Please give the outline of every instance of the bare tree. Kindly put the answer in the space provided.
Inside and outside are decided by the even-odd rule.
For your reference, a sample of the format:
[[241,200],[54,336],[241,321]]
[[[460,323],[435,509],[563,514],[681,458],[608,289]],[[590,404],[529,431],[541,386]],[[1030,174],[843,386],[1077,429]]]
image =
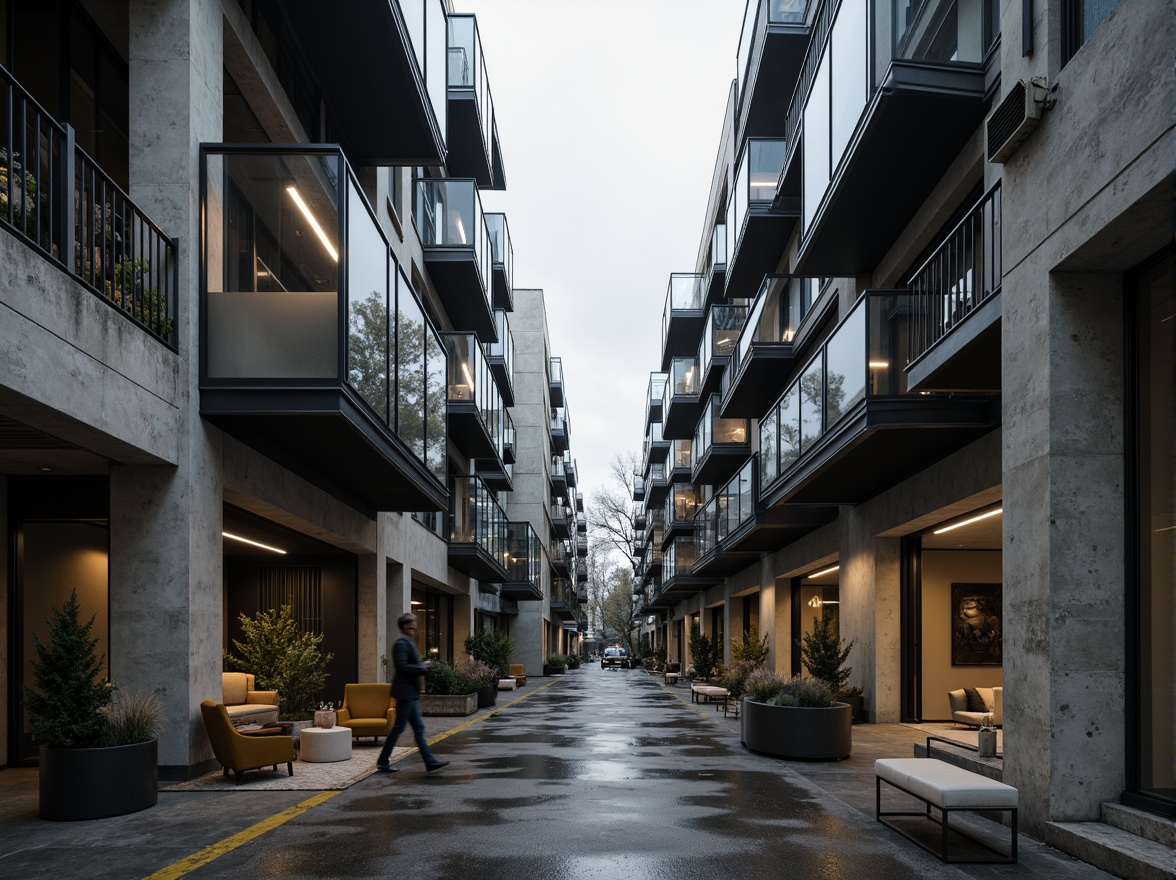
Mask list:
[[636,563],[632,542],[634,530],[633,505],[633,490],[634,474],[640,466],[638,454],[630,450],[616,455],[609,464],[610,483],[592,492],[589,500],[588,521],[590,531],[596,542],[621,555],[627,560],[629,569],[632,570]]
[[633,596],[633,570],[618,564],[610,572],[608,591],[602,602],[602,616],[606,632],[614,633],[629,651],[630,657],[635,658],[639,655],[637,642],[640,617],[641,601]]

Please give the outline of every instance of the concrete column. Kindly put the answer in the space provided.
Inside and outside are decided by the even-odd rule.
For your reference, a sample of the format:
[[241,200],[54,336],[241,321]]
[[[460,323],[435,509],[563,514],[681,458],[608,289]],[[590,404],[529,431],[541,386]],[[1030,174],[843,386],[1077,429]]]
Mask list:
[[1030,257],[1005,276],[1002,334],[1004,372],[1003,418],[1004,556],[1004,703],[1005,781],[1021,790],[1028,833],[1040,834],[1044,821],[1097,821],[1102,801],[1116,799],[1123,788],[1124,698],[1124,543],[1122,283],[1121,276],[1050,273]]
[[900,564],[900,540],[896,538],[877,539],[874,523],[860,508],[843,508],[839,581],[840,604],[840,636],[845,641],[853,640],[856,644],[847,662],[853,669],[853,679],[862,683],[866,692],[866,704],[874,721],[881,722],[899,721],[901,697]]
[[358,675],[360,681],[386,681],[383,659],[388,651],[389,642],[388,635],[387,566],[383,546],[384,529],[377,529],[377,552],[361,554],[357,557],[358,571],[357,596],[357,647]]
[[770,643],[769,666],[782,674],[790,675],[797,671],[792,669],[792,596],[791,579],[786,577],[773,577],[771,581],[776,600],[772,614],[775,636]]
[[199,701],[221,696],[222,594],[221,532],[223,487],[219,432],[205,425],[199,416],[198,365],[199,194],[198,146],[201,141],[220,141],[222,126],[222,17],[219,5],[176,0],[129,4],[130,195],[161,227],[178,240],[177,336],[181,359],[176,468],[111,466],[110,636],[113,679],[122,687],[159,692],[170,725],[159,742],[163,776],[184,776],[197,771],[212,757],[199,716]]
[[411,568],[400,563],[387,562],[385,566],[385,604],[384,608],[385,622],[384,626],[385,638],[382,648],[382,657],[379,681],[390,681],[392,675],[391,658],[391,645],[401,635],[396,621],[400,615],[411,612]]

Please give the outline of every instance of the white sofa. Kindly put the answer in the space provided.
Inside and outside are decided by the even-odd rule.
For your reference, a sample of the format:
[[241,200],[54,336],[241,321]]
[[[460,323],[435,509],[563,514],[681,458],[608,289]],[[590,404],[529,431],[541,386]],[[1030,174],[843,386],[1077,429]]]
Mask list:
[[982,687],[975,689],[984,701],[987,708],[987,712],[968,711],[966,694],[964,689],[949,691],[948,695],[952,720],[962,724],[978,727],[984,724],[986,715],[991,715],[994,726],[1001,727],[1003,723],[1003,687],[986,688]]
[[278,691],[274,690],[255,691],[255,675],[236,672],[224,672],[222,676],[222,701],[233,724],[248,723],[269,724],[279,721]]

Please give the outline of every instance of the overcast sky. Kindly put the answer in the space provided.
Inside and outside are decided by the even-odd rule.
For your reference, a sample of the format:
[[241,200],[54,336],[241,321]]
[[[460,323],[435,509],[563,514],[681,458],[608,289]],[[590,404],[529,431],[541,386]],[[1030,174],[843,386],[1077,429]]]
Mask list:
[[659,368],[661,318],[670,272],[692,270],[698,250],[728,90],[734,77],[743,0],[456,0],[456,10],[477,14],[505,163],[507,191],[482,193],[485,210],[506,212],[513,242],[515,287],[545,290],[552,354],[563,359],[573,449],[585,497],[606,482],[608,462],[617,452],[640,449],[648,373]]

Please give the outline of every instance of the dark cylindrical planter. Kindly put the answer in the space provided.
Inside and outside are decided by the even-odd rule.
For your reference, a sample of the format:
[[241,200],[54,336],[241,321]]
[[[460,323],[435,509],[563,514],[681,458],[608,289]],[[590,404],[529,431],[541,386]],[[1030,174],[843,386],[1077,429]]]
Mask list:
[[487,708],[495,705],[498,691],[496,683],[477,690],[478,702],[477,701],[478,708]]
[[779,757],[813,760],[835,760],[850,757],[852,744],[852,711],[848,704],[836,703],[827,708],[787,707],[757,702],[744,698],[741,713],[741,733],[744,744],[752,751]]
[[566,667],[561,666],[559,667],[544,665],[543,670],[543,675],[546,676],[562,675],[566,673]]
[[848,696],[840,699],[851,707],[852,718],[854,723],[864,723],[864,696]]
[[158,799],[158,741],[153,739],[148,742],[122,746],[78,749],[62,749],[41,747],[39,751],[39,813],[42,818],[58,821],[86,820],[116,816],[143,810],[156,804]]

